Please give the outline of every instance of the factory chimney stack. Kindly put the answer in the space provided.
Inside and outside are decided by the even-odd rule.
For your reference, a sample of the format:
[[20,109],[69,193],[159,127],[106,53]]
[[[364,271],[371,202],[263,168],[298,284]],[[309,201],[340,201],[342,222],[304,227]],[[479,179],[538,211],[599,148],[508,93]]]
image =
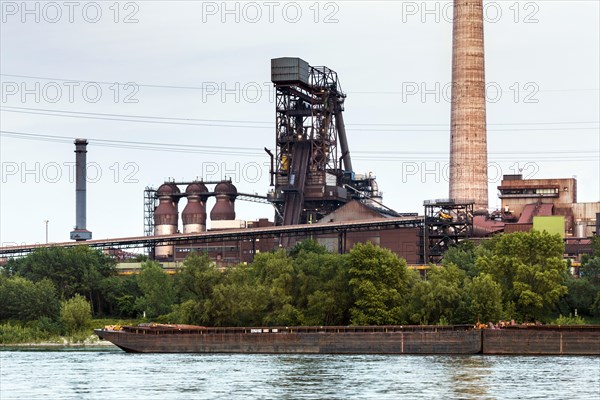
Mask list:
[[450,199],[474,200],[474,211],[488,210],[488,189],[485,80],[483,14],[482,0],[454,0],[451,112],[451,137],[449,194]]
[[86,155],[87,151],[86,149],[88,142],[86,139],[75,139],[76,167],[76,224],[74,229],[70,234],[71,240],[81,241],[90,240],[92,237],[92,233],[86,229]]

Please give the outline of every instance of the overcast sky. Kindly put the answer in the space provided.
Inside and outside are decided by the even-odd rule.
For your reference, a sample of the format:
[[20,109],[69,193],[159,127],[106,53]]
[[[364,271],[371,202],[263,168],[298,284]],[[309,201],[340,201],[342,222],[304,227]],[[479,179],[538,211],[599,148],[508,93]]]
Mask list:
[[[75,220],[75,189],[72,171],[74,138],[89,138],[87,225],[94,239],[143,235],[143,191],[146,186],[158,186],[166,179],[186,180],[231,178],[240,192],[265,194],[269,190],[268,159],[262,147],[275,148],[273,89],[270,82],[270,58],[301,57],[313,66],[324,65],[336,71],[347,97],[344,114],[355,173],[375,172],[385,203],[399,212],[422,212],[422,200],[448,197],[447,166],[449,145],[452,2],[364,1],[203,2],[199,1],[68,2],[2,1],[0,68],[2,86],[0,156],[2,168],[0,202],[0,243],[4,244],[45,242],[45,220],[49,220],[49,242],[67,241]],[[521,173],[530,178],[577,178],[579,202],[600,201],[599,1],[485,1],[485,30],[490,206],[498,207],[497,189],[502,174]],[[274,218],[271,206],[236,201],[237,219]]]

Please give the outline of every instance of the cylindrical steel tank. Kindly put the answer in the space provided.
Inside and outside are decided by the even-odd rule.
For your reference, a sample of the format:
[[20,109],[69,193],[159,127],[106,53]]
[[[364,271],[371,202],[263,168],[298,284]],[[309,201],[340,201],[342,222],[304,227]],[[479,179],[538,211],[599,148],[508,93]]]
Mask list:
[[584,238],[587,236],[586,233],[587,223],[584,221],[577,221],[575,227],[574,237],[580,238]]
[[[159,199],[159,204],[155,210],[154,215],[154,235],[168,235],[177,233],[178,225],[178,215],[177,204],[178,200],[174,195],[179,194],[180,192],[179,188],[173,184],[165,183],[158,188],[157,192],[157,196]],[[173,246],[157,246],[155,249],[155,258],[170,258],[173,254]]]
[[235,220],[235,210],[234,203],[237,193],[236,187],[231,182],[222,182],[217,184],[214,190],[216,199],[216,203],[212,209],[210,215],[211,220],[215,221],[220,220]]
[[186,188],[187,200],[187,204],[182,213],[183,233],[198,233],[206,231],[206,221],[207,217],[206,206],[206,194],[208,191],[206,187],[203,183],[196,182],[191,184]]
[[383,202],[382,196],[382,192],[379,191],[378,185],[376,180],[375,177],[371,177],[371,173],[370,175],[369,182],[371,189],[370,198],[371,199],[366,202],[372,206],[377,207],[381,207],[381,206]]

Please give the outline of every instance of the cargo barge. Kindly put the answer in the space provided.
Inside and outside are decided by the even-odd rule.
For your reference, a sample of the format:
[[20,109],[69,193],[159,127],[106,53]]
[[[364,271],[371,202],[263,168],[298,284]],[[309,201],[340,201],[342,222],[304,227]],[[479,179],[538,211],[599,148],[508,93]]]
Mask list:
[[225,328],[176,325],[149,324],[137,326],[127,326],[94,330],[101,339],[108,340],[127,352],[150,353],[261,353],[284,354],[473,354],[481,351],[481,331],[475,330],[470,326],[348,326],[344,327],[328,326]]
[[108,327],[94,331],[100,338],[111,342],[126,352],[139,353],[250,353],[289,354],[502,354],[525,355],[600,355],[600,325],[588,326],[511,326],[500,329],[476,329],[470,325],[446,326],[343,326],[257,327],[231,327],[225,328],[184,325],[144,324],[138,326]]

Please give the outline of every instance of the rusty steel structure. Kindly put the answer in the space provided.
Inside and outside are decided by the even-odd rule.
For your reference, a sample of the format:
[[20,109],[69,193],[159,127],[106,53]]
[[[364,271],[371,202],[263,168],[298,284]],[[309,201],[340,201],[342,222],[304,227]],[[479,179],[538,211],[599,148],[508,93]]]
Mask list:
[[[159,187],[156,193],[160,202],[154,211],[154,236],[166,235],[170,235],[178,233],[178,221],[179,217],[178,208],[178,204],[180,197],[178,196],[181,192],[177,185],[170,183],[165,183]],[[158,246],[154,248],[153,258],[169,258],[173,253],[172,246]]]
[[157,190],[153,187],[147,186],[144,191],[144,236],[150,236],[154,235],[154,212],[158,204]]
[[[265,196],[239,193],[231,181],[207,182],[200,181],[186,182],[166,182],[157,189],[147,187],[144,192],[144,233],[148,236],[174,235],[180,232],[178,228],[179,213],[178,204],[181,197],[187,197],[187,204],[182,214],[183,233],[200,233],[206,231],[207,221],[206,205],[209,197],[215,197],[216,203],[210,213],[211,226],[213,230],[240,228],[246,221],[236,221],[234,204],[236,199],[258,202],[267,202],[275,208],[275,225],[291,226],[317,222],[349,201],[355,199],[376,209],[388,216],[399,217],[404,216],[384,206],[374,173],[354,174],[343,117],[345,95],[342,90],[336,72],[324,66],[314,67],[299,58],[280,58],[271,60],[272,81],[276,90],[276,145],[274,153],[264,148],[271,159],[271,184],[274,188]],[[175,250],[172,245],[159,245],[152,256],[161,259],[173,259]],[[296,238],[283,235],[280,245],[287,248],[294,245]],[[205,184],[216,184],[213,192],[207,189]]]
[[474,199],[475,211],[488,210],[487,138],[486,133],[486,111],[483,11],[482,0],[454,0],[454,7],[452,69],[450,172],[449,193],[450,199]]
[[187,195],[187,204],[182,213],[183,233],[198,233],[206,231],[206,221],[207,219],[206,204],[208,197],[206,194],[208,190],[204,184],[200,182],[196,182],[188,185],[185,192]]
[[[340,185],[343,175],[339,156],[343,155],[345,169],[351,168],[350,158],[343,121],[341,116],[345,95],[342,91],[336,73],[327,67],[313,67],[300,58],[280,58],[271,60],[271,75],[276,91],[276,141],[274,178],[275,186],[273,199],[279,212],[277,225],[291,225],[316,221],[347,201],[347,191]],[[343,143],[345,148],[339,149],[338,142]]]
[[423,263],[432,263],[436,264],[440,263],[443,253],[453,246],[473,235],[473,226],[474,200],[467,200],[437,199],[439,200],[429,200],[424,202],[424,223],[422,230],[421,259]]
[[237,193],[236,187],[230,182],[222,182],[217,184],[214,190],[216,201],[215,205],[211,211],[210,215],[211,221],[218,221],[235,220],[235,209],[234,204]]
[[336,72],[325,66],[312,67],[303,59],[286,57],[271,60],[271,76],[276,92],[276,141],[275,154],[265,149],[272,159],[271,183],[274,188],[269,196],[276,209],[275,221],[277,225],[290,225],[312,223],[321,219],[351,199],[380,198],[374,176],[355,180],[343,117],[344,103],[346,96],[343,92]]
[[[207,217],[206,207],[208,198],[212,196],[216,198],[216,203],[210,213],[212,221],[229,221],[235,219],[235,200],[238,194],[235,186],[229,181],[207,182],[202,181],[182,182],[166,181],[157,190],[147,186],[144,192],[144,232],[146,236],[153,236],[173,235],[181,232],[179,228],[179,218],[178,203],[183,196],[187,199],[187,203],[181,215],[183,233],[201,233],[206,231]],[[159,259],[169,259],[173,257],[174,250],[172,245],[162,245],[151,248],[151,257]],[[216,184],[214,191],[209,191],[205,184]],[[178,186],[186,186],[185,191],[181,190]]]

